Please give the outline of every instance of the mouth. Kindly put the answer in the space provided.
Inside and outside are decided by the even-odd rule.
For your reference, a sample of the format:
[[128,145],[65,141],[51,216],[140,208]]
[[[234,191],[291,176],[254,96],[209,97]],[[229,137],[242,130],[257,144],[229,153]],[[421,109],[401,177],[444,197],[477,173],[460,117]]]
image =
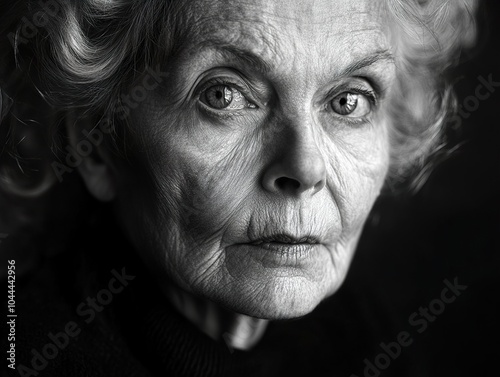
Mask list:
[[248,244],[252,245],[259,246],[267,244],[290,245],[312,245],[319,244],[318,238],[310,235],[298,237],[291,235],[283,233],[279,233],[277,234],[273,234],[266,236],[253,240],[251,240]]
[[242,243],[235,244],[230,247],[231,255],[241,255],[245,258],[250,258],[257,261],[260,266],[264,266],[270,268],[279,268],[284,267],[289,268],[318,268],[318,263],[323,263],[325,258],[329,255],[327,248],[320,237],[309,233],[296,235],[289,233],[262,233]]
[[312,235],[296,236],[285,233],[278,233],[268,235],[252,240],[246,244],[255,250],[259,250],[267,254],[268,258],[274,255],[281,260],[297,260],[311,257],[312,253],[320,248],[321,244],[318,238]]

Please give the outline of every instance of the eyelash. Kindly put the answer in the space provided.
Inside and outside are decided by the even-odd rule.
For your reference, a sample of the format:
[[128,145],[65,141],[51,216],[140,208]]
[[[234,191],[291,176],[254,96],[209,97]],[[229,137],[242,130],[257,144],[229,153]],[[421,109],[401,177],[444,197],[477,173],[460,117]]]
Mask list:
[[[325,106],[325,110],[333,113],[333,116],[339,120],[354,126],[363,124],[368,121],[369,117],[378,106],[378,97],[374,91],[368,90],[364,87],[357,85],[355,86],[349,86],[337,88],[328,95],[329,100]],[[333,112],[330,108],[330,104],[333,99],[337,96],[345,92],[350,93],[359,94],[365,96],[369,101],[371,106],[371,110],[368,116],[363,117],[359,118],[351,118],[346,116],[342,116]]]
[[372,91],[360,86],[356,86],[348,89],[347,92],[352,92],[357,94],[361,94],[368,98],[372,106],[377,106],[378,102],[377,95]]

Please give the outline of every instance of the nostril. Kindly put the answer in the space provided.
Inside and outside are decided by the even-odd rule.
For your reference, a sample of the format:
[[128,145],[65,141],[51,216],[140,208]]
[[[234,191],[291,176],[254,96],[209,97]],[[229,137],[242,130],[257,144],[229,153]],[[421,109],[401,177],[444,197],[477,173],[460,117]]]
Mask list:
[[293,190],[293,191],[297,190],[300,186],[300,182],[294,179],[286,177],[279,177],[275,182],[275,186],[280,190],[286,191],[289,190]]
[[325,181],[323,180],[319,181],[314,187],[314,189],[316,192],[321,190],[325,185]]

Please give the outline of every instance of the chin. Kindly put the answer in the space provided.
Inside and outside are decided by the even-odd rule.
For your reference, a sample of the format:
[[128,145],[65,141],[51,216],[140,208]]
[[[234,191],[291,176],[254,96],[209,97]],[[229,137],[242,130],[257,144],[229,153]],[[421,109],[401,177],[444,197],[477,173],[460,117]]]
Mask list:
[[341,283],[331,281],[329,285],[324,282],[310,281],[301,277],[289,277],[287,278],[277,278],[270,282],[260,284],[257,290],[247,288],[255,285],[249,282],[246,287],[237,287],[227,290],[229,294],[225,294],[221,297],[216,297],[214,301],[232,311],[238,313],[247,315],[252,317],[270,320],[292,319],[304,316],[310,313],[326,298],[333,294],[339,287]]
[[191,289],[197,294],[203,296],[232,311],[258,318],[267,319],[288,319],[300,317],[309,314],[326,298],[335,293],[342,283],[345,277],[350,258],[335,259],[329,249],[321,245],[317,245],[300,253],[284,254],[247,246],[230,247],[226,250],[223,267],[218,269],[218,273],[210,275],[217,278],[205,280],[202,286],[191,285]]

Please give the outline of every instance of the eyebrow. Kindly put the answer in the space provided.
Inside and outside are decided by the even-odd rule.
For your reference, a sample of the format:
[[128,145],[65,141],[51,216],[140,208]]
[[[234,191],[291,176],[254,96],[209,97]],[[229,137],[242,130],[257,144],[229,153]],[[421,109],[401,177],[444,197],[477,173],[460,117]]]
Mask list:
[[233,46],[224,45],[218,47],[216,51],[220,54],[225,58],[230,59],[234,59],[242,65],[252,67],[252,69],[264,74],[268,73],[272,70],[272,66],[257,55],[249,51]]
[[[232,59],[245,66],[250,66],[252,69],[264,74],[269,73],[272,69],[272,65],[265,61],[260,57],[251,52],[232,45],[222,44],[213,44],[218,54],[222,55],[225,58]],[[349,76],[358,71],[380,62],[386,61],[392,63],[395,61],[393,54],[388,50],[379,50],[381,51],[376,51],[352,63],[345,68],[336,76],[341,77]]]
[[395,61],[393,54],[388,50],[381,51],[377,51],[354,62],[344,69],[339,75],[340,77],[352,75],[354,73],[362,69],[370,66],[382,61],[386,61],[392,63]]

